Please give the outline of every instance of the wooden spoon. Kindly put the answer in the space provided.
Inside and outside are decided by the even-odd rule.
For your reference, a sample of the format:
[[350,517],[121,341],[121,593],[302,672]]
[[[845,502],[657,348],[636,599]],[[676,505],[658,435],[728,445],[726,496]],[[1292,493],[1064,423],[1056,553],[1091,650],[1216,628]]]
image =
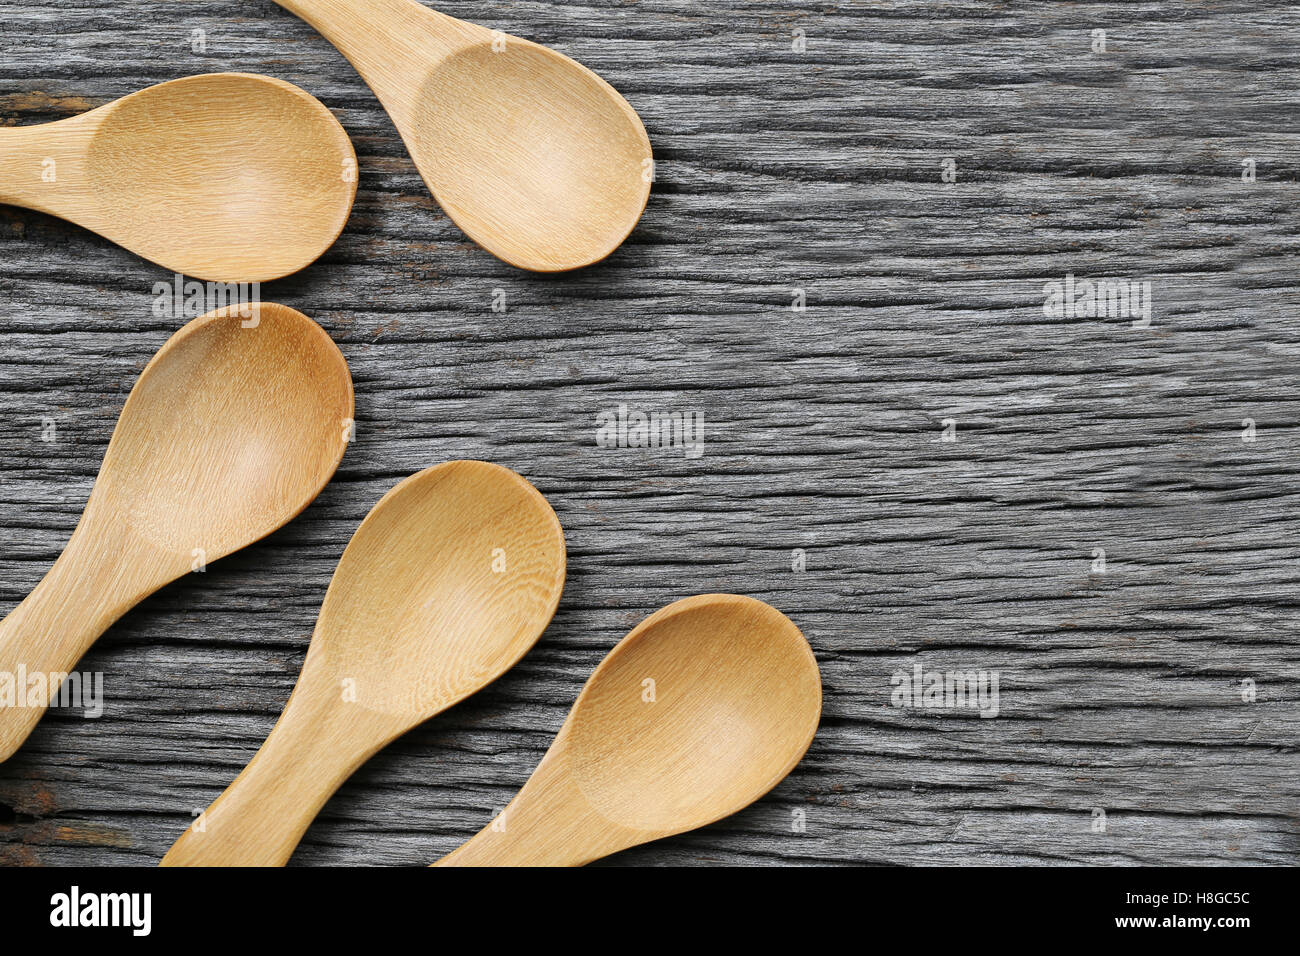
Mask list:
[[533,271],[552,272],[580,268],[605,258],[625,240],[646,206],[653,169],[651,148],[639,116],[614,89],[582,65],[548,48],[439,14],[412,0],[275,0],[316,28],[350,60],[388,111],[426,183],[451,219],[472,239],[505,262]]
[[516,663],[543,633],[558,605],[566,570],[564,535],[551,506],[529,482],[506,468],[474,460],[440,465],[408,478],[386,494],[363,522],[346,549],[329,588],[299,681],[270,737],[235,781],[176,843],[161,862],[166,866],[278,866],[286,863],[313,818],[338,787],[370,756],[405,732],[489,684]]
[[550,749],[524,788],[489,827],[435,865],[486,866],[578,866],[627,848],[703,826],[739,811],[769,791],[795,767],[811,744],[821,713],[821,687],[818,666],[799,628],[777,610],[753,598],[716,594],[685,598],[651,615],[614,648],[590,678]]
[[45,212],[79,224],[170,270],[212,282],[268,282],[307,267],[332,245],[346,224],[357,189],[355,152],[346,133],[325,105],[294,85],[264,76],[227,73],[188,77],[154,86],[79,116],[43,125],[0,129],[0,202]]
[[[165,584],[262,538],[298,515],[321,492],[341,461],[353,412],[353,388],[345,359],[323,329],[302,314],[280,305],[261,304],[219,310],[194,320],[179,330],[147,365],[126,402],[82,518],[59,559],[33,592],[0,623],[0,678],[68,673],[102,632],[130,608]],[[22,744],[46,709],[27,698],[22,706],[0,706],[0,760],[6,760]]]

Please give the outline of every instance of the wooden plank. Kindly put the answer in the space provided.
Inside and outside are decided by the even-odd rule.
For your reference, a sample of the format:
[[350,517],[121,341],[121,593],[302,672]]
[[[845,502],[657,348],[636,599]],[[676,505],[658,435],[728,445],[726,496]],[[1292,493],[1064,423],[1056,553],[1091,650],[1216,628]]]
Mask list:
[[[511,270],[466,242],[425,191],[384,113],[346,62],[308,27],[265,0],[0,2],[0,123],[48,122],[174,76],[222,70],[265,72],[300,84],[331,106],[357,143],[361,191],[349,230],[318,265],[263,292],[318,319],[338,341],[356,378],[359,433],[335,481],[301,518],[268,540],[154,596],[112,629],[83,663],[105,674],[109,703],[98,722],[54,712],[0,773],[0,863],[152,864],[253,754],[288,697],[334,564],[361,517],[402,476],[451,457],[487,458],[520,470],[548,495],[567,530],[571,569],[559,616],[537,649],[500,682],[376,756],[327,806],[294,859],[303,864],[412,864],[433,861],[487,822],[532,771],[590,670],[629,627],[657,607],[694,592],[742,591],[773,602],[806,630],[824,670],[826,718],[807,760],[766,800],[716,827],[626,853],[612,863],[1295,863],[1300,855],[1300,654],[1296,621],[1300,259],[1300,11],[1286,2],[1023,4],[834,2],[811,8],[675,0],[443,3],[444,12],[553,45],[601,72],[641,111],[657,153],[658,177],[643,224],[610,261],[575,275],[540,277]],[[159,270],[76,228],[35,213],[0,209],[0,612],[10,609],[39,580],[75,525],[122,402],[140,369],[179,324],[150,312]],[[596,414],[619,404],[705,415],[706,453],[596,447]],[[923,668],[998,672],[999,716],[892,707],[892,674]],[[1045,285],[1069,275],[1151,282],[1152,322],[1044,315]]]

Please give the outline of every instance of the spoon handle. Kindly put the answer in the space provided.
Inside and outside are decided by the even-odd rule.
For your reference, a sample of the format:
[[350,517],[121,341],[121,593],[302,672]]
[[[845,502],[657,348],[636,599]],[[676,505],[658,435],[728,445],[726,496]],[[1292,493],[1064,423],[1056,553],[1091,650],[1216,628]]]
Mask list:
[[55,160],[52,172],[44,150],[39,137],[40,126],[0,128],[0,202],[33,209],[42,193],[51,192],[51,175],[57,176],[57,164]]
[[567,867],[580,866],[649,839],[611,823],[590,807],[575,781],[567,775],[562,732],[560,737],[521,791],[491,823],[463,845],[432,865],[438,867]]
[[441,58],[487,34],[486,30],[437,12],[414,0],[274,0],[278,5],[304,20],[320,33],[350,61],[390,112],[397,110],[404,117],[417,98],[425,76],[412,76],[409,64],[417,62],[422,70],[431,71]]
[[96,708],[86,702],[86,677],[79,679],[81,701],[72,699],[72,683],[60,694],[60,684],[99,636],[128,609],[165,582],[156,558],[145,547],[133,547],[113,537],[103,538],[86,531],[84,519],[60,557],[37,587],[0,623],[0,763],[7,759],[21,746],[56,695],[62,705],[81,707],[89,716]]
[[71,203],[79,203],[83,198],[83,152],[87,127],[80,116],[47,124],[0,129],[0,203],[22,207],[57,215]]
[[[238,777],[178,840],[160,863],[164,866],[285,866],[312,820],[336,790],[365,760],[405,729],[392,718],[349,703],[332,681],[312,679],[313,667],[311,657],[274,730]],[[366,739],[373,743],[359,750],[353,740]]]

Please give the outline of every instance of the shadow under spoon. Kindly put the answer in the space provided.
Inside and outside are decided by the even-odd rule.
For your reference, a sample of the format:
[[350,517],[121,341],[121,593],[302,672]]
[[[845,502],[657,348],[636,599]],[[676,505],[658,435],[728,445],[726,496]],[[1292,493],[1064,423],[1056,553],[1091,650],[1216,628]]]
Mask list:
[[563,532],[549,504],[533,486],[511,470],[485,462],[456,460],[407,478],[387,493],[364,520],[346,549],[327,592],[299,680],[270,736],[231,786],[197,819],[163,858],[163,866],[277,866],[286,864],[309,824],[332,794],[362,763],[392,740],[495,680],[521,658],[547,627],[558,605],[567,568]]
[[[353,387],[345,360],[325,331],[308,317],[283,306],[267,303],[219,310],[192,321],[173,335],[145,368],[126,401],[83,514],[61,556],[31,594],[0,623],[0,677],[66,675],[102,633],[125,612],[162,586],[268,535],[298,515],[321,492],[341,461],[353,412]],[[26,739],[46,709],[46,700],[0,699],[0,760],[8,759]]]

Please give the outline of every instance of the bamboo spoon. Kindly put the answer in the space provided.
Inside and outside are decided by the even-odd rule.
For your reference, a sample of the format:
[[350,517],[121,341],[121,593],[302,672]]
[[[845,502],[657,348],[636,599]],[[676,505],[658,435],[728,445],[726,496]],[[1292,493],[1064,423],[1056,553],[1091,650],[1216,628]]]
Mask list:
[[328,109],[300,88],[268,77],[228,73],[194,76],[154,86],[84,114],[45,125],[0,129],[0,203],[22,206],[72,221],[167,269],[209,281],[252,283],[280,278],[310,265],[336,241],[348,218],[357,189],[355,152],[346,133]]
[[529,270],[551,272],[580,268],[605,258],[625,240],[646,206],[653,169],[650,145],[639,116],[615,90],[584,66],[546,47],[439,14],[412,0],[275,0],[316,28],[350,60],[388,111],[426,183],[451,219],[473,240],[507,263]]
[[286,864],[307,827],[335,790],[368,758],[397,737],[497,679],[534,644],[555,613],[565,578],[565,549],[562,529],[548,503],[532,485],[509,469],[483,462],[458,460],[409,477],[387,493],[365,519],[345,551],[326,596],[301,676],[278,723],[253,760],[164,856],[163,866],[276,866]]
[[[298,515],[321,491],[341,461],[353,412],[352,384],[345,360],[326,332],[305,316],[281,305],[263,304],[219,310],[188,323],[149,362],[127,400],[82,517],[62,555],[32,593],[0,623],[0,674],[19,684],[23,676],[65,674],[113,622],[148,595],[181,576],[264,537]],[[46,708],[26,699],[21,707],[0,699],[0,762],[9,758],[28,736]]]
[[767,793],[795,767],[813,740],[821,712],[821,684],[817,665],[806,640],[791,621],[774,608],[748,597],[715,594],[688,598],[663,608],[638,625],[596,668],[546,756],[522,790],[491,825],[435,866],[578,866],[630,847],[700,827],[737,812]]

